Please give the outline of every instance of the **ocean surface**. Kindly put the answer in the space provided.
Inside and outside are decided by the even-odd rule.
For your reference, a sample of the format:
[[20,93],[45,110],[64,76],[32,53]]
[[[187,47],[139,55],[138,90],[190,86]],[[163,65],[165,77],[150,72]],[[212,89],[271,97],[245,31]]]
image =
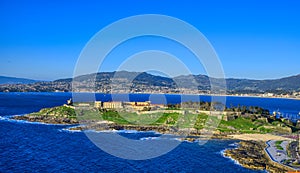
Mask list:
[[[233,172],[261,172],[243,168],[230,159],[223,157],[222,151],[227,148],[233,148],[232,144],[238,141],[228,140],[211,140],[204,145],[199,145],[198,142],[182,142],[178,147],[166,154],[156,158],[138,161],[119,158],[111,155],[101,150],[91,142],[83,132],[72,132],[63,129],[70,127],[65,125],[48,125],[40,123],[33,123],[22,121],[9,120],[8,117],[14,115],[20,115],[33,112],[38,111],[42,108],[56,106],[64,104],[72,95],[71,93],[0,93],[0,172],[224,172],[228,173]],[[237,97],[227,97],[227,105],[233,105],[260,106],[272,110],[279,110],[288,114],[298,114],[300,107],[300,101],[287,99],[270,99]],[[140,140],[150,140],[159,136],[153,132],[143,133],[132,131],[121,131],[122,135],[131,139]],[[149,94],[134,94],[129,96],[131,101],[145,101],[149,99]],[[180,102],[180,95],[166,95],[168,103],[176,103]],[[111,99],[110,95],[97,94],[97,100],[109,101]],[[201,96],[201,100],[209,101],[210,96]]]

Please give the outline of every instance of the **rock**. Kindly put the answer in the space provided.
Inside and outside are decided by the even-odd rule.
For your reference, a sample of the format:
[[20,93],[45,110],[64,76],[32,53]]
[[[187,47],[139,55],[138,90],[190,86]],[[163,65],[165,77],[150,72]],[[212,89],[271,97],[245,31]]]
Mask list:
[[85,129],[84,127],[80,126],[75,126],[77,127],[72,127],[68,129],[71,130],[80,130],[81,131]]
[[269,172],[280,173],[290,171],[285,168],[286,167],[276,165],[267,157],[264,150],[265,146],[265,143],[261,142],[253,141],[241,141],[238,148],[234,149],[226,150],[225,152],[225,156],[229,157],[239,162],[243,167],[255,170],[266,170]]
[[24,120],[32,122],[41,122],[51,124],[79,124],[79,123],[76,119],[72,118],[55,117],[43,116],[35,116],[29,115],[26,115],[22,116],[16,116],[11,119],[20,120]]

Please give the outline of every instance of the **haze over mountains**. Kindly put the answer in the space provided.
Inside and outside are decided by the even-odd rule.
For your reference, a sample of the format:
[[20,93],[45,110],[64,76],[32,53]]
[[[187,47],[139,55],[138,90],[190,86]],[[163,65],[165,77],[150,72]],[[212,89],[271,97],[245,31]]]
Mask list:
[[0,76],[0,84],[28,84],[37,82],[37,80],[35,80],[23,78],[10,77],[4,76]]
[[[87,92],[92,91],[108,93],[112,91],[121,93],[126,92],[126,93],[130,92],[173,93],[209,93],[210,87],[210,79],[207,75],[193,75],[179,76],[172,78],[165,77],[154,75],[144,72],[140,73],[136,72],[121,71],[119,72],[103,72],[79,76],[74,78],[76,82],[76,88],[78,92],[83,91]],[[227,89],[227,93],[231,94],[238,93],[273,93],[277,94],[291,92],[300,92],[300,75],[296,75],[279,79],[265,80],[236,79],[232,78],[226,79]],[[0,92],[35,92],[72,91],[72,78],[63,79],[47,82],[43,82],[18,78],[10,78],[0,77]],[[190,87],[191,79],[197,87],[198,91]],[[212,80],[218,81],[219,79],[210,78]]]

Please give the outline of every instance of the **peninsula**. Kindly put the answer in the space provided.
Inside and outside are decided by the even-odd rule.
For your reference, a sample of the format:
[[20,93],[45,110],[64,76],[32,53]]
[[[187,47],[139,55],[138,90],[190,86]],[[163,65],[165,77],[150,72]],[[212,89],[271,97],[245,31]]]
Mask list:
[[[170,104],[166,105],[160,104],[153,104],[149,101],[145,102],[101,102],[101,101],[82,103],[74,103],[70,99],[66,105],[50,108],[45,108],[37,112],[22,116],[16,116],[12,119],[47,123],[54,124],[68,124],[79,125],[70,127],[70,130],[94,130],[98,131],[107,130],[126,130],[149,131],[156,131],[163,134],[172,134],[183,140],[194,141],[210,137],[220,139],[236,139],[241,140],[238,148],[224,151],[224,155],[232,158],[236,160],[243,166],[250,169],[267,170],[271,172],[282,172],[298,168],[297,163],[297,153],[292,157],[290,153],[289,160],[279,160],[285,163],[276,163],[265,149],[267,146],[266,141],[288,141],[288,147],[282,148],[282,152],[296,153],[298,145],[292,144],[293,139],[289,138],[299,131],[300,125],[300,121],[294,122],[279,116],[274,111],[271,115],[269,111],[259,107],[224,107],[223,110],[217,110],[221,103],[201,102],[187,102],[180,104]],[[209,127],[217,123],[212,135],[209,131]]]

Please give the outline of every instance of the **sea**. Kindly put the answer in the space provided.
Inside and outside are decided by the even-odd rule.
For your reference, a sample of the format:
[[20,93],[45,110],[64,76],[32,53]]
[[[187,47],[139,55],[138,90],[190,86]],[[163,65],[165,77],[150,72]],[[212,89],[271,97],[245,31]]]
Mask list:
[[[57,106],[64,104],[66,100],[72,97],[72,93],[0,93],[0,172],[88,172],[219,172],[224,172],[228,173],[239,172],[246,173],[263,172],[265,171],[255,171],[241,167],[237,162],[223,156],[223,150],[236,147],[237,140],[210,140],[203,145],[199,145],[199,141],[195,142],[189,142],[185,141],[181,143],[176,148],[165,154],[155,158],[144,160],[130,160],[117,157],[109,154],[99,148],[92,142],[89,139],[84,132],[65,130],[71,126],[65,125],[55,125],[12,120],[8,118],[15,115],[23,115],[29,113],[38,111],[43,108]],[[273,111],[279,110],[284,113],[291,115],[295,118],[300,110],[300,100],[267,98],[243,97],[226,97],[228,107],[231,105],[259,106]],[[122,136],[137,140],[153,139],[158,140],[159,135],[153,132],[119,131]],[[129,94],[130,101],[145,101],[149,100],[150,94]],[[163,95],[166,99],[168,103],[181,103],[180,95],[167,94]],[[109,94],[96,94],[96,100],[108,101],[112,99]],[[210,96],[200,96],[200,100],[207,101],[211,100]]]

